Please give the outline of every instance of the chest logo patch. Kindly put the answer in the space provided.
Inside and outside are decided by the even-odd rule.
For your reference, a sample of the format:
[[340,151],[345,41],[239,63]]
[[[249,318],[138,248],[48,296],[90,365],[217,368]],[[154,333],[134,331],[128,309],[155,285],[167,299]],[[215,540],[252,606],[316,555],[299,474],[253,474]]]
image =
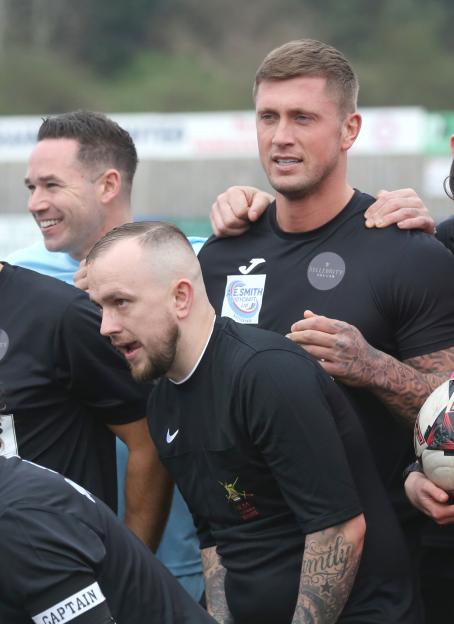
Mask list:
[[318,290],[331,290],[340,284],[345,275],[346,269],[345,263],[341,256],[332,252],[324,252],[314,257],[311,261],[308,268],[307,275],[309,281],[312,286]]
[[226,316],[240,323],[247,324],[258,324],[260,311],[262,306],[266,275],[229,275],[227,280],[221,314],[222,316]]
[[8,350],[9,344],[9,339],[8,335],[5,330],[1,329],[0,330],[0,362],[6,354]]
[[236,488],[239,478],[238,476],[232,483],[222,482],[218,483],[223,486],[226,492],[226,498],[228,502],[232,504],[234,508],[239,514],[243,520],[248,520],[259,515],[257,509],[246,499],[253,496],[252,492],[251,494]]

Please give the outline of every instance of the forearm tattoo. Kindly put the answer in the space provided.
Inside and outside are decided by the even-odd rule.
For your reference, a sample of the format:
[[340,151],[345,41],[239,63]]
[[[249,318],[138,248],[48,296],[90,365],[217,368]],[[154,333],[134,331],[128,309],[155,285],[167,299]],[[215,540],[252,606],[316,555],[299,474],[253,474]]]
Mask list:
[[408,359],[404,363],[387,354],[372,347],[364,338],[357,328],[342,321],[335,321],[335,342],[332,348],[332,362],[327,370],[334,378],[347,385],[368,388],[382,400],[388,408],[401,418],[409,425],[413,426],[418,411],[424,401],[431,392],[446,379],[454,368],[454,347],[429,354]]
[[221,624],[233,624],[233,619],[228,608],[225,594],[224,583],[226,571],[221,562],[215,547],[202,549],[201,553],[205,580],[205,589],[208,612],[212,615],[217,622]]
[[401,416],[409,426],[413,427],[418,411],[425,400],[432,391],[448,378],[454,367],[454,347],[449,349],[408,359],[403,363],[383,354],[381,366],[377,366],[374,383],[373,390],[393,412]]
[[346,538],[343,528],[344,524],[307,536],[302,565],[299,593],[292,624],[330,624],[336,622],[347,600],[354,582],[360,559],[362,540],[358,544]]

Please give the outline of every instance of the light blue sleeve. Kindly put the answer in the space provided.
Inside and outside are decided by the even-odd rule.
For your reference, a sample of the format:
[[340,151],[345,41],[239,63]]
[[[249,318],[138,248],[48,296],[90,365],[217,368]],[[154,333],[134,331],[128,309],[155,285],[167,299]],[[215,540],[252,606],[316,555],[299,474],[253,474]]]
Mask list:
[[207,240],[208,239],[204,237],[190,236],[189,235],[188,240],[192,246],[195,253],[197,255],[204,244]]
[[73,279],[74,273],[79,269],[79,263],[66,253],[48,251],[42,242],[38,242],[34,244],[9,254],[5,260],[10,264],[33,270],[42,274],[50,276],[73,285]]

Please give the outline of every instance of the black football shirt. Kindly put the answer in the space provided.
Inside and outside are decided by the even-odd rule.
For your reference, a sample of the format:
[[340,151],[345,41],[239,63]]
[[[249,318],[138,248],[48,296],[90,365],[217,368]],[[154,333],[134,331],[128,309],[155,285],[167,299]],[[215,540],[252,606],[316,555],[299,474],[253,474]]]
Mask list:
[[56,279],[5,263],[0,273],[0,389],[4,405],[0,417],[0,455],[18,455],[64,474],[88,489],[116,509],[116,476],[115,437],[106,424],[123,424],[144,418],[149,389],[135,383],[123,358],[99,332],[100,322],[99,312],[85,293]]
[[53,472],[15,457],[10,458],[0,457],[0,526],[1,548],[0,583],[0,623],[6,624],[62,624],[69,622],[84,624],[106,624],[114,621],[118,624],[206,624],[215,622],[203,609],[196,604],[168,571],[151,553],[148,548],[119,521],[109,508],[86,490]]
[[345,522],[364,511],[368,528],[361,564],[354,588],[340,621],[377,623],[418,622],[414,612],[410,570],[398,524],[372,462],[362,429],[341,390],[308,354],[278,334],[240,325],[228,319],[217,319],[212,335],[202,359],[190,378],[178,385],[162,378],[150,398],[150,428],[161,459],[178,485],[195,519],[202,548],[216,545],[227,572],[225,586],[228,603],[236,623],[286,624],[291,621],[298,591],[305,535]]
[[[402,361],[454,346],[454,257],[431,236],[415,231],[402,231],[395,227],[368,230],[365,226],[363,213],[375,199],[356,190],[351,201],[333,220],[316,230],[305,233],[284,233],[277,224],[275,203],[271,204],[264,216],[242,236],[222,239],[211,237],[200,252],[199,257],[209,298],[217,313],[230,317],[239,322],[273,330],[285,335],[295,321],[302,319],[305,310],[347,322],[357,327],[372,346]],[[366,388],[345,388],[356,407],[365,430],[381,476],[402,521],[413,518],[417,513],[406,500],[402,485],[402,471],[414,458],[411,429],[404,425]]]

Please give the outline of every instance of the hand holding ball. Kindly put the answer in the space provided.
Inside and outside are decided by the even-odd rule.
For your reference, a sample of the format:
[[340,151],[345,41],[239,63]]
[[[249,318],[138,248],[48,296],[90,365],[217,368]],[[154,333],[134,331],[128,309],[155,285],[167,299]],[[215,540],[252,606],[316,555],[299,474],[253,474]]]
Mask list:
[[414,443],[416,455],[420,461],[425,475],[429,479],[439,487],[454,496],[454,376],[431,393],[421,408],[415,424]]

